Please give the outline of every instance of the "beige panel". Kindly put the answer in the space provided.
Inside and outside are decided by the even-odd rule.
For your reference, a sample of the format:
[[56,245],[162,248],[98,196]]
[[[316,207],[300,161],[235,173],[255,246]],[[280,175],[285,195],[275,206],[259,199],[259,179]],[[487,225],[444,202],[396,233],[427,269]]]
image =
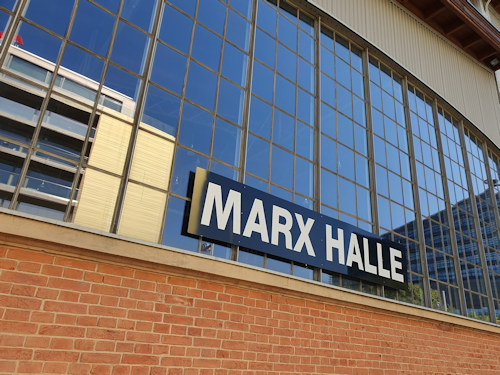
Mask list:
[[168,189],[174,146],[173,142],[140,129],[138,135],[134,151],[130,176],[131,179],[165,190]]
[[78,202],[73,220],[75,224],[104,231],[109,231],[111,224],[119,187],[120,183],[120,179],[116,177],[88,168],[86,168],[81,185]]
[[134,183],[128,183],[120,221],[118,230],[118,234],[151,242],[158,242],[160,234],[166,200],[166,194]]
[[112,117],[102,113],[100,117],[94,142],[91,151],[88,164],[117,174],[122,174],[129,143],[132,126],[124,121]]
[[385,53],[436,92],[486,134],[500,148],[500,107],[494,73],[483,66],[392,0],[308,0],[313,4],[332,16]]

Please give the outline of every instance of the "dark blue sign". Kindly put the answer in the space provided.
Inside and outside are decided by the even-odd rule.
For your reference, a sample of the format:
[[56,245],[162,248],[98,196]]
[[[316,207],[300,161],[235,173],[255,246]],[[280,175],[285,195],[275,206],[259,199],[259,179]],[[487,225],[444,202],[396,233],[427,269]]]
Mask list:
[[194,183],[192,201],[188,225],[188,233],[256,250],[279,257],[396,288],[403,288],[407,282],[407,269],[406,250],[402,246],[351,225],[329,217],[208,171],[197,168]]

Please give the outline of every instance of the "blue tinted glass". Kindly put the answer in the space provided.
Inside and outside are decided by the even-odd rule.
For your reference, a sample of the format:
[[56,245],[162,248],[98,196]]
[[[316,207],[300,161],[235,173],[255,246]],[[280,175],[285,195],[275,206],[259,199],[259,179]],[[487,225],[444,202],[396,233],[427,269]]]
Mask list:
[[321,199],[323,203],[328,205],[332,207],[337,207],[337,176],[334,174],[326,171],[322,169],[321,172]]
[[337,81],[347,88],[351,90],[351,73],[350,75],[351,70],[349,65],[342,60],[338,58],[336,58],[336,62],[335,66],[336,70],[336,76]]
[[222,74],[233,81],[242,86],[245,86],[247,71],[247,66],[248,56],[244,53],[230,44],[226,42],[224,45],[224,52],[222,66]]
[[326,134],[333,138],[337,138],[336,127],[336,111],[328,105],[321,103],[321,131]]
[[360,97],[364,97],[364,91],[363,76],[359,73],[353,70],[351,70],[352,76],[352,91],[357,95]]
[[278,197],[288,201],[292,201],[293,200],[293,196],[292,192],[289,191],[274,185],[271,185],[270,188],[270,194],[271,194]]
[[330,106],[335,107],[336,105],[336,101],[335,84],[334,80],[328,77],[324,74],[321,74],[321,99],[325,102],[329,104]]
[[314,56],[314,39],[309,35],[304,32],[305,31],[300,30],[299,33],[299,54],[307,60],[311,62],[315,61]]
[[194,17],[195,12],[196,8],[196,0],[168,0],[169,2],[193,17]]
[[300,86],[313,93],[314,93],[315,83],[315,75],[314,66],[310,64],[301,58],[299,58],[298,75],[298,81]]
[[356,179],[355,178],[354,157],[354,152],[351,150],[339,144],[338,149],[338,170],[339,174],[352,180]]
[[372,109],[372,119],[373,129],[374,133],[378,135],[383,138],[384,136],[383,115],[378,111],[373,108]]
[[252,92],[256,94],[270,102],[274,101],[273,100],[274,75],[273,71],[256,61],[255,61],[253,69]]
[[96,81],[100,81],[101,76],[104,62],[99,58],[89,54],[81,49],[70,44],[67,44],[61,64],[64,67],[83,75]]
[[290,189],[294,188],[293,187],[293,154],[273,145],[272,152],[272,162],[271,181],[275,183]]
[[267,139],[270,139],[271,131],[272,111],[272,107],[266,103],[253,96],[252,97],[250,108],[249,130]]
[[94,0],[98,3],[104,7],[110,10],[115,13],[117,13],[120,2],[120,0]]
[[335,58],[333,53],[326,48],[325,47],[321,47],[321,70],[332,78],[335,78]]
[[207,26],[221,35],[223,34],[226,12],[226,6],[218,0],[204,0],[199,2],[199,6],[197,16],[198,21],[202,23]]
[[313,160],[314,156],[314,129],[300,122],[297,122],[296,135],[296,152],[300,155],[308,159]]
[[[10,15],[5,12],[0,10],[0,30],[4,31],[8,28],[6,26],[8,21],[10,17]],[[0,37],[0,41],[3,37],[3,33],[2,36]],[[0,201],[1,203],[1,198]]]
[[[0,6],[2,6],[9,10],[13,10],[14,6],[16,2],[16,0],[3,0],[2,5]],[[241,0],[244,1],[246,0]]]
[[263,191],[268,192],[268,184],[267,182],[249,175],[246,175],[245,180],[245,184],[256,189]]
[[321,136],[321,166],[327,168],[335,172],[337,169],[337,143],[326,136]]
[[295,114],[295,96],[296,86],[291,82],[287,80],[279,75],[276,75],[275,100],[275,105],[279,107],[289,113],[293,115]]
[[303,90],[298,88],[297,112],[297,117],[304,122],[314,126],[314,107],[315,105],[314,96]]
[[289,49],[284,46],[280,43],[278,43],[277,68],[278,71],[292,81],[296,81],[297,69],[297,56]]
[[337,34],[335,36],[335,51],[336,55],[341,57],[344,60],[349,63],[350,61],[349,43],[348,41]]
[[217,75],[205,68],[195,62],[191,62],[189,68],[188,78],[186,90],[186,97],[195,102],[212,111],[214,110],[217,84]]
[[352,117],[352,103],[353,105],[352,94],[348,90],[341,86],[337,84],[336,86],[337,92],[337,107],[339,111],[340,111],[349,117]]
[[[193,25],[193,21],[188,17],[171,7],[166,5],[164,11],[162,22],[159,34],[159,38],[179,50],[187,54],[188,52],[191,39],[191,32]],[[183,30],[183,32],[179,32],[179,30]],[[185,1],[186,5],[189,2]]]
[[226,37],[227,39],[246,51],[248,51],[249,40],[250,32],[250,23],[246,20],[231,10],[229,10],[227,24]]
[[104,85],[130,97],[130,98],[135,99],[139,89],[140,84],[140,80],[136,77],[128,73],[123,70],[112,65],[109,65],[107,71],[105,80]]
[[247,159],[246,164],[248,172],[256,175],[265,179],[268,179],[269,173],[269,143],[253,135],[249,134],[248,140],[247,153]]
[[179,140],[182,144],[209,155],[212,135],[212,129],[213,115],[206,111],[189,103],[185,102],[183,108],[182,116],[179,134]]
[[383,140],[378,137],[374,137],[374,151],[375,161],[380,164],[384,166],[386,166],[385,144]]
[[356,154],[355,157],[356,165],[355,169],[356,173],[356,182],[364,186],[369,187],[369,179],[368,160],[360,155]]
[[64,37],[73,6],[74,1],[68,0],[52,0],[47,2],[43,1],[30,1],[27,9],[25,13],[25,17]]
[[299,158],[295,158],[295,191],[301,194],[311,197],[314,195],[314,165],[306,160]]
[[61,41],[57,38],[31,25],[21,21],[21,25],[19,30],[19,34],[23,39],[23,43],[22,48],[31,52],[38,56],[55,63],[60,49]]
[[189,213],[186,209],[186,201],[175,197],[170,197],[168,206],[167,215],[165,221],[165,226],[163,235],[162,244],[178,248],[197,252],[198,246],[198,240],[182,234],[188,234],[185,230],[186,226],[187,226],[186,221]]
[[232,179],[236,181],[238,180],[238,170],[232,168],[228,166],[218,162],[212,160],[210,170],[225,177]]
[[187,60],[184,56],[178,53],[161,43],[157,43],[157,46],[151,76],[151,80],[181,95],[184,82]]
[[125,0],[122,10],[121,16],[131,22],[138,26],[147,31],[151,31],[151,27],[152,27],[157,0]]
[[353,133],[353,121],[339,113],[337,119],[338,117],[338,140],[349,147],[354,148]]
[[353,117],[356,122],[361,124],[365,126],[365,118],[366,120],[365,111],[365,102],[356,96],[354,95],[352,96],[353,100]]
[[169,93],[150,84],[148,88],[142,121],[151,125],[162,131],[174,136],[176,136],[180,104],[180,99]]
[[171,191],[183,196],[187,196],[188,190],[188,184],[190,176],[190,172],[195,172],[197,167],[208,169],[208,162],[207,158],[201,155],[185,149],[179,146],[176,151],[174,173],[171,182]]
[[218,98],[218,102],[217,113],[223,117],[239,125],[241,125],[243,113],[244,99],[244,91],[237,86],[224,79],[221,79],[220,84]]
[[352,215],[356,215],[356,191],[355,186],[353,183],[342,178],[339,178],[339,209]]
[[264,265],[264,259],[263,255],[252,253],[254,252],[248,252],[241,249],[240,249],[238,253],[238,261],[247,264],[259,267],[263,267]]
[[294,51],[298,50],[297,49],[297,26],[293,23],[287,18],[281,15],[279,17],[278,35],[278,39],[285,44]]
[[252,1],[244,0],[230,0],[229,3],[230,6],[248,18],[251,18],[252,8]]
[[367,155],[367,145],[366,130],[362,127],[356,124],[354,127],[355,135],[355,147],[356,151],[364,155]]
[[282,260],[276,259],[268,256],[267,259],[266,264],[266,268],[279,272],[284,273],[290,274],[291,272],[291,264]]
[[277,14],[276,7],[272,5],[268,2],[264,0],[260,0],[258,3],[257,12],[257,25],[264,29],[272,35],[276,35],[277,18]]
[[293,117],[292,117],[277,109],[275,109],[274,113],[273,136],[273,142],[278,144],[281,146],[293,151],[294,141],[294,130],[295,130]]
[[388,180],[387,171],[386,169],[381,167],[377,165],[376,168],[376,181],[377,193],[385,196],[389,196]]
[[239,166],[240,143],[241,135],[241,130],[235,126],[217,117],[215,128],[213,149],[212,156],[227,163],[235,166]]
[[112,34],[115,18],[108,13],[87,1],[79,3],[75,19],[71,32],[70,39],[86,48],[103,56],[106,56]]
[[204,64],[216,71],[219,71],[220,54],[221,56],[222,39],[206,28],[200,25],[196,25],[192,54],[193,57]]
[[138,74],[142,74],[142,70],[144,66],[146,50],[148,46],[149,39],[147,35],[122,21],[120,21],[118,28],[116,37],[114,41],[111,57],[111,60],[132,71]]
[[276,50],[276,40],[274,39],[264,32],[258,29],[257,29],[256,33],[255,50],[255,57],[263,62],[267,65],[274,68],[275,64]]

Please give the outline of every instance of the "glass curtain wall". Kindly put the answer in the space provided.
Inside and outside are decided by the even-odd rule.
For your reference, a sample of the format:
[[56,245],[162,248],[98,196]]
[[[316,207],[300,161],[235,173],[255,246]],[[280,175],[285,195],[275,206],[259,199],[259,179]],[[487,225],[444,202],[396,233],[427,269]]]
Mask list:
[[[229,259],[276,271],[485,320],[500,319],[499,226],[499,152],[477,133],[414,78],[403,76],[389,61],[371,56],[371,46],[355,44],[353,34],[339,32],[334,21],[281,0],[58,0],[49,1],[5,0],[0,6],[0,208],[63,221],[161,245]],[[245,249],[187,235],[186,228],[192,176],[198,166],[398,242],[408,249],[408,290],[392,290],[260,253],[257,249]]]

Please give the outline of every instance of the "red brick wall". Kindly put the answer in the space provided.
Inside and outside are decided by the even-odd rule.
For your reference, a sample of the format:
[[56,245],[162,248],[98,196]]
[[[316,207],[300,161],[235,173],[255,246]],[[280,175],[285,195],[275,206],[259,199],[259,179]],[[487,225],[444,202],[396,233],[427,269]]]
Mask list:
[[236,374],[317,374],[500,374],[500,335],[472,329],[394,314],[372,309],[287,296],[286,290],[272,292],[226,280],[207,280],[176,276],[152,264],[148,272],[143,265],[126,267],[99,261],[83,260],[67,256],[0,246],[0,373],[113,374],[229,375]]

